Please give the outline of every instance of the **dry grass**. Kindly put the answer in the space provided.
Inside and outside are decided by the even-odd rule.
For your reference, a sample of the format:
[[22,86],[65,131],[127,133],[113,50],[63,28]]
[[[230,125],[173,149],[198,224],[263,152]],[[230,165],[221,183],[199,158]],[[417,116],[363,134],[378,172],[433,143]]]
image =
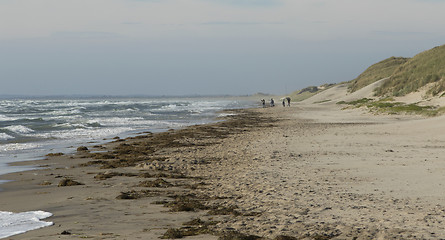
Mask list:
[[376,94],[380,96],[388,95],[397,96],[402,96],[415,91],[424,86],[430,83],[435,83],[428,92],[433,95],[437,95],[445,90],[445,67],[445,45],[443,45],[421,53],[410,59],[404,64],[400,66],[395,70],[390,79],[383,84],[383,85],[376,89]]
[[375,64],[371,66],[367,69],[355,79],[350,82],[349,89],[352,92],[354,92],[377,81],[391,76],[397,68],[406,63],[410,59],[401,57],[391,57]]

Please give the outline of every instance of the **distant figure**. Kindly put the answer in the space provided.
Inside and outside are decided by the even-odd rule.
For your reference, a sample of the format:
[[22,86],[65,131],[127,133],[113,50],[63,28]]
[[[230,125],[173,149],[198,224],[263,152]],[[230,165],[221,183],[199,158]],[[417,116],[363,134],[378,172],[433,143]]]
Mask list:
[[[288,106],[290,107],[291,98],[290,97],[286,97],[287,103],[288,101]],[[284,100],[283,103],[284,105]]]
[[285,100],[283,97],[282,102],[283,107],[286,107]]
[[265,99],[262,99],[261,101],[262,103],[264,109],[266,107],[266,103]]
[[273,98],[271,98],[270,102],[270,106],[273,107],[275,106]]

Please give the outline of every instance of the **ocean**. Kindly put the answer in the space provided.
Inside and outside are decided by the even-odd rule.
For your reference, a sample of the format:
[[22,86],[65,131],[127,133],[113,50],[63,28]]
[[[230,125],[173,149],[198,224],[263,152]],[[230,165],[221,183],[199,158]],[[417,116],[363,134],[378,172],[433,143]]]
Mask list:
[[[0,99],[0,179],[0,183],[8,180],[1,177],[4,174],[32,169],[33,166],[18,167],[10,166],[9,163],[22,161],[43,159],[47,153],[73,153],[79,145],[89,146],[111,141],[116,136],[122,138],[136,135],[143,132],[158,132],[185,127],[190,125],[203,124],[217,121],[217,117],[222,116],[221,110],[257,107],[257,103],[253,101],[224,98],[144,98],[108,97],[84,98],[54,97],[52,98],[6,98]],[[0,207],[0,238],[10,235],[11,231],[22,232],[49,225],[39,220],[36,222],[26,218],[36,219],[36,213],[43,218],[52,214],[38,211],[13,214]]]

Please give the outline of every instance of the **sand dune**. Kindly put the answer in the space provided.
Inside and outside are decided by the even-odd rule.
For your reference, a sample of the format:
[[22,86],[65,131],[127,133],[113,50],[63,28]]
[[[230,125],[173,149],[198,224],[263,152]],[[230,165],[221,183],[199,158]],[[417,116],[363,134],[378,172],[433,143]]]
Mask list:
[[352,101],[364,98],[374,98],[374,94],[373,92],[375,88],[381,85],[384,81],[389,78],[385,78],[375,82],[357,91],[352,93],[348,92],[348,83],[337,85],[307,99],[301,102],[304,104],[317,103],[335,103],[341,101]]

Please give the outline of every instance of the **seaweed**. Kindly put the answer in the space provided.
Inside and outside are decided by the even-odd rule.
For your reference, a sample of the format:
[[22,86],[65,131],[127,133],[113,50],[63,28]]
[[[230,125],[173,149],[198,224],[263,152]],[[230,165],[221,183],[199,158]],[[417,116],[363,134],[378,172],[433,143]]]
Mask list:
[[174,197],[176,198],[172,201],[164,205],[166,207],[170,208],[171,213],[172,212],[179,212],[184,211],[188,212],[190,211],[207,210],[208,208],[199,200],[193,195],[181,195],[176,197]]
[[163,239],[175,239],[182,238],[184,237],[183,232],[179,229],[169,228],[164,235],[159,238]]
[[49,157],[52,157],[61,156],[65,154],[60,152],[58,153],[50,153],[45,156]]
[[90,150],[85,146],[79,146],[77,149],[78,152],[82,152]]
[[[191,178],[193,177],[188,177],[185,175],[181,173],[162,172],[158,171],[157,173],[153,173],[145,172],[138,175],[138,177],[143,178],[163,178],[178,179],[182,179]],[[196,179],[198,178],[193,178]]]
[[[121,167],[133,167],[142,162],[162,161],[167,159],[154,154],[164,149],[175,149],[175,151],[180,151],[185,148],[190,147],[194,148],[204,146],[208,146],[220,143],[219,139],[224,139],[231,135],[253,128],[270,127],[277,119],[267,118],[258,113],[250,112],[227,117],[227,121],[214,124],[200,125],[178,130],[169,131],[155,134],[150,133],[145,136],[141,136],[130,138],[131,142],[119,138],[118,141],[124,141],[110,151],[101,153],[90,153],[89,157],[100,161],[91,161],[80,166],[102,165],[101,169],[111,169]],[[197,164],[207,164],[213,161],[217,161],[220,159],[201,159],[194,162]],[[83,151],[87,151],[86,147],[80,147]],[[233,112],[237,112],[235,109]]]
[[58,187],[73,186],[80,185],[84,185],[84,184],[73,180],[68,178],[65,178],[63,179],[59,182]]
[[48,181],[44,181],[39,185],[45,186],[52,185],[52,183]]
[[217,224],[219,222],[213,221],[204,221],[198,218],[197,218],[185,223],[182,224],[186,227],[183,227],[175,229],[171,228],[167,230],[161,238],[164,239],[180,238],[192,236],[195,236],[203,234],[216,234],[216,232],[212,231],[209,227]]
[[298,238],[284,235],[280,235],[276,237],[275,236],[274,240],[298,240]]
[[229,231],[231,232],[226,232],[222,234],[221,235],[218,239],[219,240],[254,240],[261,239],[261,237],[254,235],[244,234],[237,231]]
[[158,178],[158,179],[151,181],[149,180],[140,182],[137,186],[140,187],[146,187],[163,188],[167,188],[172,186],[174,185],[170,183],[161,178]]
[[107,173],[107,172],[105,173],[98,173],[94,178],[99,180],[103,180],[111,178],[117,176],[124,176],[131,177],[138,176],[137,174],[129,173],[125,173],[111,172]]
[[119,193],[121,194],[117,196],[116,199],[129,200],[139,199],[141,198],[159,196],[161,192],[153,191],[146,190],[140,191],[130,190],[132,191],[123,192]]
[[218,207],[214,207],[207,213],[210,215],[231,215],[238,216],[242,215],[239,211],[235,210],[238,208],[235,206],[226,207],[220,206],[216,206]]

